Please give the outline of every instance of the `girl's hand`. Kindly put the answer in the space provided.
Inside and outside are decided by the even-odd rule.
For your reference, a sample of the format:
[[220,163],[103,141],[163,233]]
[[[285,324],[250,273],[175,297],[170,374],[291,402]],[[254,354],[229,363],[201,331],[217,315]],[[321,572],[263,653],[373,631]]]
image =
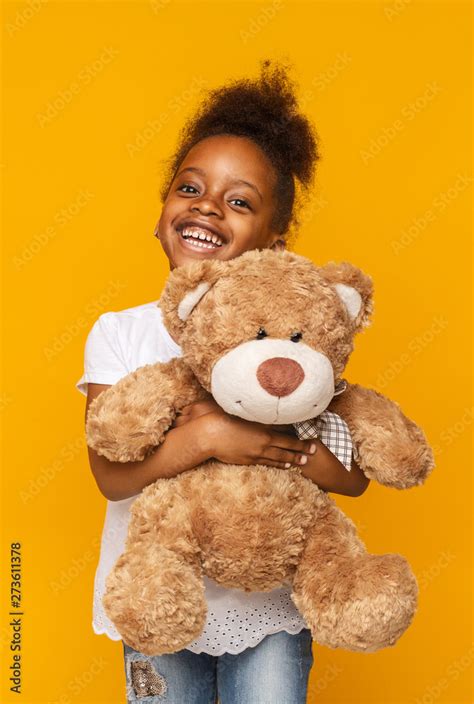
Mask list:
[[258,464],[280,468],[305,465],[308,460],[308,455],[312,455],[316,452],[317,446],[313,440],[301,440],[280,430],[276,430],[277,426],[266,425],[241,419],[237,417],[229,415],[219,408],[218,412],[206,411],[200,419],[209,455],[225,463],[245,465]]
[[179,412],[171,426],[172,428],[179,427],[203,415],[210,413],[225,413],[209,393],[207,398],[193,403],[184,407],[180,413]]
[[[207,394],[207,398],[193,403],[187,406],[183,407],[182,411],[178,413],[171,426],[172,428],[182,426],[188,422],[208,413],[219,413],[228,415],[217,403],[214,399],[211,394]],[[288,434],[297,437],[294,426],[290,424],[280,425],[271,426],[275,432]]]

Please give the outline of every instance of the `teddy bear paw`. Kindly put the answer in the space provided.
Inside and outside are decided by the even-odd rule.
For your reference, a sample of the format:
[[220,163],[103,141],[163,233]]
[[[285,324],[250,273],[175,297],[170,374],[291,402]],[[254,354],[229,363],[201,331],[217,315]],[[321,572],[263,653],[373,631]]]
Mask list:
[[394,645],[411,623],[417,607],[418,585],[407,561],[401,555],[395,554],[376,555],[366,554],[363,559],[359,556],[350,569],[340,570],[332,583],[327,580],[310,606],[307,593],[303,599],[295,594],[294,601],[303,613],[312,631],[314,641],[329,647],[361,652],[372,652]]
[[151,656],[174,652],[183,649],[201,633],[206,621],[207,608],[204,596],[204,587],[203,582],[190,567],[176,558],[167,558],[168,564],[165,569],[162,561],[160,568],[131,577],[126,561],[122,555],[106,581],[106,592],[103,598],[103,603],[105,611],[126,643],[142,654]]

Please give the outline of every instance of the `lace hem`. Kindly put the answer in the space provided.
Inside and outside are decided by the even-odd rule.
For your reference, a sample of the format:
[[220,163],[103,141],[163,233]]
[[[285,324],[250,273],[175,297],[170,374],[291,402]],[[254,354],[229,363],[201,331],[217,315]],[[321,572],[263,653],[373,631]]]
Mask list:
[[92,625],[93,632],[97,635],[106,635],[110,640],[114,641],[118,641],[122,640],[121,635],[116,632],[112,633],[108,630],[106,626],[98,626],[93,620]]
[[256,646],[267,636],[278,632],[285,631],[290,634],[295,635],[302,631],[302,630],[308,626],[301,624],[295,627],[287,626],[274,628],[260,634],[260,637],[252,643],[244,643],[234,649],[229,646],[216,651],[216,650],[209,651],[204,649],[200,649],[188,647],[186,649],[196,654],[206,653],[215,656],[219,656],[226,653],[235,655],[240,653],[249,648],[252,648]]
[[[284,631],[290,634],[295,635],[299,633],[305,628],[308,628],[303,623],[294,627],[288,626],[274,628],[260,634],[258,639],[251,643],[242,643],[239,647],[233,648],[228,647],[227,649],[223,647],[217,651],[212,651],[197,647],[185,649],[197,654],[205,653],[216,656],[222,655],[226,653],[233,654],[239,654],[248,648],[252,648],[259,644],[266,636],[279,632]],[[111,640],[115,642],[123,640],[119,634],[112,633],[104,626],[100,627],[92,620],[92,629],[96,635],[105,635]]]

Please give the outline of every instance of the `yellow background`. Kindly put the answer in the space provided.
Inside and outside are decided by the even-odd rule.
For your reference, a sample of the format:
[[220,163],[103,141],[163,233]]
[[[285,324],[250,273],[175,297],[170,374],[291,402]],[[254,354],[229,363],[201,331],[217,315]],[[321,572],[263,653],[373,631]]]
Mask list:
[[323,155],[311,204],[295,249],[319,262],[346,258],[372,274],[376,288],[375,323],[359,338],[346,377],[391,395],[424,428],[436,452],[437,468],[424,486],[401,492],[372,484],[360,499],[332,495],[359,526],[361,535],[371,552],[399,552],[408,558],[420,582],[419,610],[413,623],[394,648],[368,655],[331,650],[315,645],[309,703],[389,703],[419,704],[472,702],[469,686],[474,651],[470,637],[470,434],[472,417],[467,310],[469,306],[469,210],[471,194],[469,73],[470,57],[470,4],[462,2],[231,2],[54,2],[4,3],[3,159],[4,197],[4,361],[0,405],[4,427],[4,501],[1,563],[8,568],[9,542],[21,540],[23,555],[23,697],[9,693],[9,580],[3,580],[1,637],[4,648],[1,701],[117,703],[125,700],[121,646],[91,630],[92,589],[105,505],[89,469],[83,437],[84,398],[73,387],[82,372],[84,342],[89,329],[101,312],[134,306],[158,298],[168,270],[152,231],[160,209],[158,194],[162,164],[173,148],[178,130],[197,103],[199,86],[218,86],[230,78],[257,74],[258,58],[289,56],[300,82],[302,105],[318,127]]

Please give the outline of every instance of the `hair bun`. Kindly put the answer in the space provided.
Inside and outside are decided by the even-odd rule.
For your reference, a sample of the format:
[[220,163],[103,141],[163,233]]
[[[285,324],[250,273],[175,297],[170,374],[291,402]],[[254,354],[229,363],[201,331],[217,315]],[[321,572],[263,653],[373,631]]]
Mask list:
[[279,232],[285,233],[294,217],[295,177],[306,192],[313,180],[316,163],[320,156],[318,149],[317,134],[307,117],[300,112],[296,95],[296,85],[289,75],[287,65],[265,58],[260,63],[260,74],[256,79],[244,78],[229,81],[226,85],[207,91],[200,105],[180,134],[179,145],[170,162],[168,178],[161,195],[164,200],[176,169],[192,146],[207,137],[219,134],[229,134],[249,137],[262,149],[276,169],[278,175],[277,192]]

